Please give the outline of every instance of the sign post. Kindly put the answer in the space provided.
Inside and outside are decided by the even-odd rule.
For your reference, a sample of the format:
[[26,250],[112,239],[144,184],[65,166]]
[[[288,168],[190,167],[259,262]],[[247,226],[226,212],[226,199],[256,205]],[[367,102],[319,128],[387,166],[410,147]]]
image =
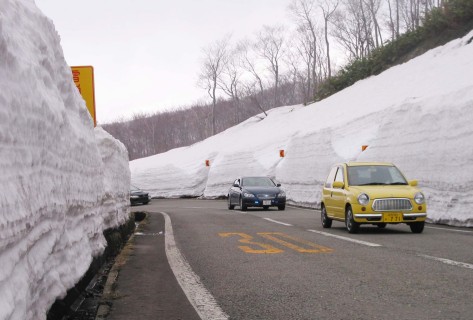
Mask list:
[[96,116],[95,101],[94,78],[94,72],[92,66],[72,66],[71,68],[74,82],[80,93],[85,101],[90,114],[94,122],[94,128],[96,125]]

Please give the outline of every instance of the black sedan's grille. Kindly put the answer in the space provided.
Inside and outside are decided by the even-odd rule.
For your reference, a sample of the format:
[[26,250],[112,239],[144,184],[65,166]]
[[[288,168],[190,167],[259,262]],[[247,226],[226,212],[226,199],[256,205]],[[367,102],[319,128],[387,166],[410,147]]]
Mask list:
[[272,199],[276,198],[276,195],[272,194],[257,194],[256,196],[260,199]]
[[374,211],[407,211],[412,210],[412,205],[409,199],[405,198],[389,198],[387,199],[376,199],[373,201],[373,205],[372,207]]

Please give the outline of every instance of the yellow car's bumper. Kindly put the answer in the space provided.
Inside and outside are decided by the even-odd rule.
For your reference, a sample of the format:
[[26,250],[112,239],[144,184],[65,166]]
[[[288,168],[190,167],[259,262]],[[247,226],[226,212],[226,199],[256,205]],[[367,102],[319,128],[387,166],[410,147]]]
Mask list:
[[386,212],[378,212],[376,213],[355,213],[354,218],[355,222],[360,223],[402,223],[417,222],[421,222],[426,220],[427,214],[425,213],[408,213]]
[[358,204],[353,204],[352,207],[353,211],[353,215],[355,222],[360,223],[400,223],[421,222],[426,220],[427,216],[427,204],[412,206],[412,210],[402,211],[374,211],[370,202],[370,204],[366,206],[362,206]]

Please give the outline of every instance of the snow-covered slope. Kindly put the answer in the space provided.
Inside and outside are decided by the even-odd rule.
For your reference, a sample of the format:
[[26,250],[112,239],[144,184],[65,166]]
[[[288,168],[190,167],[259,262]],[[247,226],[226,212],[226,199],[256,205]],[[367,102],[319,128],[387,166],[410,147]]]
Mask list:
[[32,0],[0,0],[0,218],[0,319],[46,319],[46,312],[58,296],[62,297],[84,275],[93,257],[101,253],[105,245],[103,230],[123,223],[129,214],[128,197],[130,174],[128,164],[128,156],[124,146],[101,129],[95,129],[84,103],[73,83],[70,69],[64,59],[58,36],[51,21],[40,12]]
[[[473,95],[473,31],[465,37],[448,43],[402,65],[396,66],[377,76],[366,79],[322,101],[306,106],[288,106],[270,110],[268,117],[263,120],[254,117],[209,139],[191,146],[131,162],[132,181],[137,185],[151,192],[153,196],[175,197],[188,196],[216,197],[226,195],[230,185],[238,175],[266,175],[275,177],[285,187],[289,202],[314,207],[320,206],[321,186],[332,164],[349,160],[368,160],[394,162],[409,179],[417,179],[427,196],[429,221],[473,227]],[[279,158],[279,149],[284,149],[287,157]],[[211,160],[211,167],[204,167],[205,159]],[[362,153],[362,145],[370,146]]]

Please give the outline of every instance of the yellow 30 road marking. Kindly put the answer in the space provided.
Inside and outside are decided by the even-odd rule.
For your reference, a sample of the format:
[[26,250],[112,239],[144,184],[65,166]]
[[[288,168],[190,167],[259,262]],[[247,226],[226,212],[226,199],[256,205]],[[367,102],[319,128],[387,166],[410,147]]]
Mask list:
[[[333,249],[321,246],[305,240],[292,237],[283,233],[259,233],[257,234],[265,238],[273,241],[279,244],[299,252],[302,253],[328,253],[333,252]],[[299,246],[282,239],[288,239],[294,242],[305,245],[310,249],[304,248]]]
[[238,241],[246,244],[250,244],[264,249],[254,249],[248,246],[239,246],[239,248],[243,251],[247,253],[266,254],[280,253],[284,251],[270,245],[257,242],[253,241],[253,237],[244,233],[219,233],[219,236],[223,237],[238,236],[242,238]]
[[[274,233],[266,232],[264,233],[257,233],[258,236],[276,243],[287,248],[294,250],[301,253],[329,253],[333,252],[333,249],[315,244],[311,242],[293,237],[283,233]],[[266,254],[281,253],[285,251],[271,245],[252,240],[255,238],[245,233],[219,233],[219,237],[225,237],[238,236],[242,239],[237,240],[241,243],[252,245],[254,247],[246,246],[237,246],[243,251],[247,253]]]

